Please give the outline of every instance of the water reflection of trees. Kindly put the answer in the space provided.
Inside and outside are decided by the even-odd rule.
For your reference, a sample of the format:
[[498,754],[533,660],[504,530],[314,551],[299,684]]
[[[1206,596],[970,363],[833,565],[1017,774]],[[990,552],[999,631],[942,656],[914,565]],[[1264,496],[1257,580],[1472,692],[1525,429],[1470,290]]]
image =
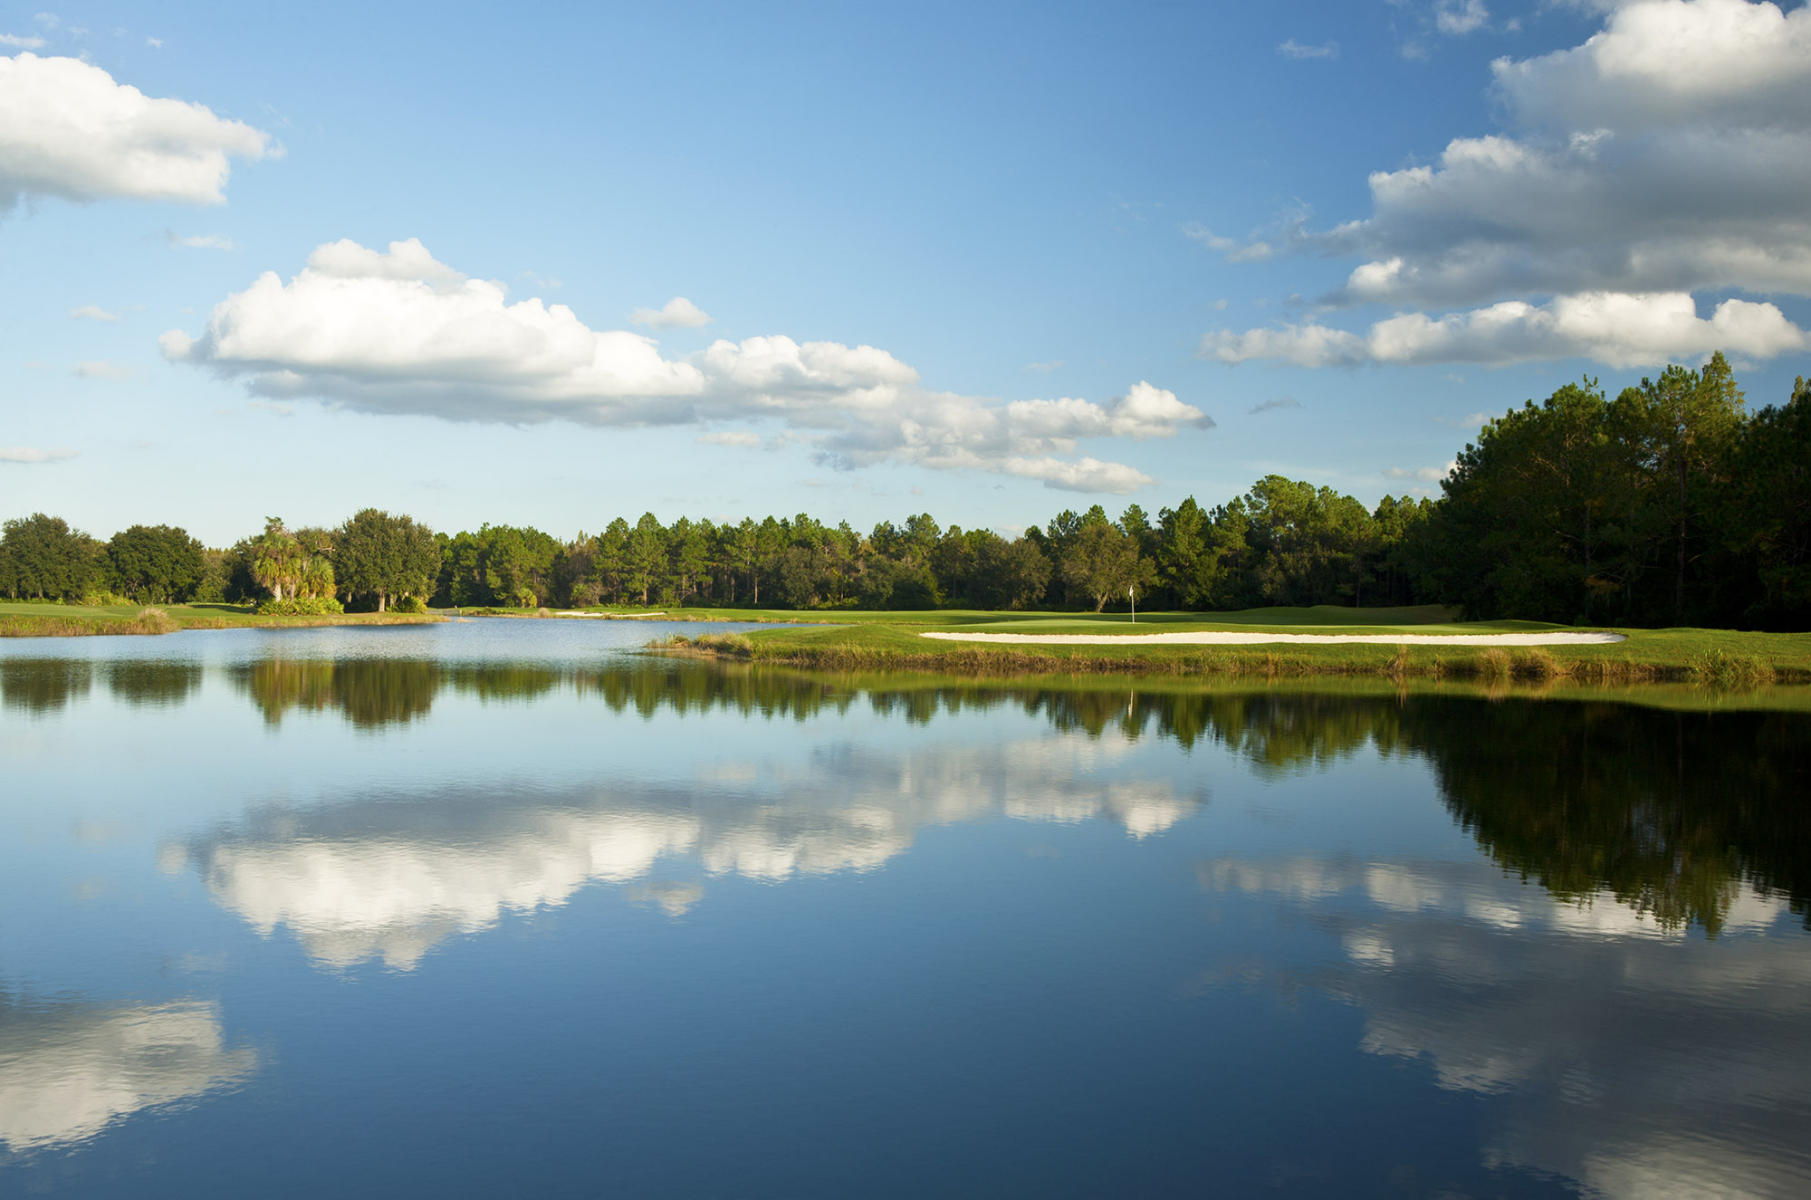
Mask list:
[[438,666],[430,661],[367,659],[340,660],[282,659],[264,659],[236,670],[236,679],[269,724],[276,725],[292,710],[307,712],[337,711],[357,728],[372,729],[410,721],[427,714],[441,685]]
[[196,662],[146,660],[118,660],[105,664],[105,675],[110,693],[116,698],[133,705],[152,707],[178,705],[185,702],[199,689],[203,676],[203,668]]
[[0,706],[36,714],[60,710],[73,701],[85,697],[90,691],[93,674],[92,664],[86,660],[58,659],[0,658]]
[[167,706],[185,703],[201,684],[204,672],[200,663],[150,660],[116,660],[98,664],[86,659],[58,658],[0,658],[0,706],[37,714],[56,712],[89,694],[97,673],[103,678],[113,698],[138,706]]
[[1811,721],[1794,714],[1748,712],[1715,714],[1674,713],[1605,704],[1411,702],[1404,706],[1409,745],[1433,763],[1452,814],[1500,864],[1565,899],[1583,899],[1606,887],[1623,902],[1671,927],[1693,922],[1715,934],[1744,882],[1786,895],[1811,924],[1811,805]]

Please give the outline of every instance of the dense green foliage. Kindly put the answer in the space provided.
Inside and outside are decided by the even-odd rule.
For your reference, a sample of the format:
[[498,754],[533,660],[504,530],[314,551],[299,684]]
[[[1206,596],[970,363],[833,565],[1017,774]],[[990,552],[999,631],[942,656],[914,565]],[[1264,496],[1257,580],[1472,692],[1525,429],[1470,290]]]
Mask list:
[[29,517],[5,521],[0,534],[0,593],[14,599],[82,600],[96,580],[105,551],[93,538],[72,529],[64,520],[39,513]]
[[115,590],[138,603],[165,603],[186,601],[194,597],[206,574],[207,565],[204,547],[184,530],[168,526],[135,525],[115,535],[107,545],[106,554]]
[[1469,618],[1800,629],[1811,627],[1811,386],[1800,380],[1787,404],[1749,415],[1727,362],[1717,354],[1700,370],[1672,367],[1611,399],[1589,378],[1491,421],[1458,456],[1441,500],[1386,497],[1373,509],[1331,489],[1270,474],[1235,499],[1206,509],[1191,496],[1152,517],[1135,504],[1114,518],[1101,507],[1063,512],[1011,539],[991,530],[943,528],[927,513],[862,532],[806,516],[660,522],[652,512],[564,542],[540,530],[496,524],[446,536],[403,516],[364,508],[336,529],[290,529],[278,518],[226,551],[207,551],[179,528],[134,526],[104,544],[43,513],[6,522],[0,544],[0,595],[18,599],[261,602],[285,612],[402,608],[621,605],[903,610],[955,607],[994,610],[1125,608],[1207,611],[1267,606],[1448,604]]
[[1434,593],[1473,616],[1646,625],[1751,626],[1804,629],[1811,620],[1811,385],[1800,379],[1788,404],[1748,416],[1728,365],[1718,354],[1700,372],[1674,367],[1609,401],[1593,380],[1561,388],[1539,406],[1531,403],[1487,425],[1477,443],[1461,452],[1427,546]]
[[392,599],[402,600],[431,594],[441,565],[441,550],[433,531],[406,516],[397,516],[369,507],[353,515],[337,532],[333,548],[333,564],[339,588],[349,598],[375,599],[377,612],[386,612]]

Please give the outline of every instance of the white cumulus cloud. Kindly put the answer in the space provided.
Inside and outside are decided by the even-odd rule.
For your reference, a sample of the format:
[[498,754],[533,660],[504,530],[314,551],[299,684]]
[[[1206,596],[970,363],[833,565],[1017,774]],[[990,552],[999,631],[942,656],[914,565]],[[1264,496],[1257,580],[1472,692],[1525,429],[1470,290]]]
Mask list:
[[1200,354],[1228,364],[1264,359],[1308,367],[1390,364],[1472,363],[1494,366],[1581,356],[1617,368],[1658,365],[1681,358],[1700,358],[1719,348],[1739,357],[1761,359],[1811,349],[1811,335],[1790,322],[1774,304],[1731,299],[1718,304],[1708,319],[1699,317],[1689,293],[1590,293],[1558,297],[1543,306],[1515,300],[1434,318],[1422,313],[1404,313],[1376,322],[1362,335],[1313,323],[1206,335]]
[[[1359,259],[1329,302],[1423,308],[1484,307],[1445,316],[1407,314],[1361,335],[1311,326],[1214,338],[1216,355],[1269,357],[1280,346],[1297,362],[1421,361],[1431,345],[1447,346],[1451,361],[1526,361],[1543,342],[1553,354],[1583,353],[1607,363],[1646,363],[1697,355],[1707,328],[1738,340],[1717,344],[1761,358],[1798,348],[1803,338],[1770,304],[1719,305],[1709,322],[1696,320],[1679,297],[1697,291],[1747,292],[1762,298],[1811,293],[1811,9],[1739,0],[1592,1],[1573,5],[1601,13],[1604,27],[1581,45],[1529,59],[1498,58],[1489,79],[1505,128],[1450,141],[1430,162],[1372,173],[1370,215],[1317,231],[1291,218],[1278,234],[1235,239],[1197,234],[1197,240],[1237,262],[1291,253]],[[1608,335],[1553,336],[1563,315],[1614,307],[1623,310]],[[1483,4],[1446,3],[1436,13],[1451,33],[1489,18]]]
[[411,238],[378,252],[346,240],[318,247],[303,270],[286,283],[271,271],[215,307],[199,340],[173,330],[161,341],[167,357],[209,363],[224,373],[249,376],[254,391],[269,396],[318,395],[370,411],[424,413],[470,419],[536,420],[562,414],[602,419],[632,406],[637,419],[652,422],[664,414],[647,401],[697,395],[704,385],[697,368],[662,359],[653,340],[627,332],[593,332],[566,306],[533,299],[509,304],[503,284],[468,278],[432,258],[420,242]]
[[204,106],[179,100],[147,97],[135,87],[116,82],[105,70],[76,58],[38,56],[27,52],[0,58],[0,212],[15,205],[22,195],[44,195],[79,201],[120,197],[202,203],[221,203],[232,157],[254,161],[274,152],[268,135],[243,123],[221,118]]
[[1751,3],[1747,0],[1649,0],[1613,9],[1605,28],[1580,46],[1529,60],[1498,59],[1492,66],[1495,87],[1525,125],[1550,125],[1564,130],[1610,128],[1626,133],[1685,124],[1740,128],[1793,127],[1802,130],[1811,114],[1811,11],[1801,6],[1788,14],[1774,3]]
[[216,305],[199,335],[172,329],[159,339],[164,356],[245,380],[254,394],[273,399],[314,398],[361,411],[518,423],[555,419],[614,426],[770,421],[831,465],[848,468],[888,462],[1034,478],[1057,488],[1125,492],[1150,482],[1150,476],[1126,465],[1079,454],[1082,439],[1150,439],[1213,425],[1204,412],[1144,380],[1105,405],[1077,399],[1000,402],[923,388],[916,370],[880,348],[772,335],[718,340],[686,359],[666,358],[653,338],[632,332],[593,330],[567,306],[530,299],[511,302],[502,283],[470,278],[434,258],[412,238],[379,251],[345,240],[317,247],[301,272],[286,281],[270,271]]
[[103,322],[117,322],[120,318],[120,314],[109,311],[99,306],[93,304],[80,306],[71,310],[69,315],[73,318],[93,320]]

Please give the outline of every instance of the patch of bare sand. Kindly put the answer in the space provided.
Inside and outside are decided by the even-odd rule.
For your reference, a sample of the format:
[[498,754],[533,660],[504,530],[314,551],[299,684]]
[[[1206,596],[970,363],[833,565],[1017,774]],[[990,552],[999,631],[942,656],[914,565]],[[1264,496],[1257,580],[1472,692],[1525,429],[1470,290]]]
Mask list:
[[924,632],[920,636],[937,640],[1008,644],[1072,645],[1159,645],[1374,644],[1393,645],[1542,646],[1614,644],[1625,640],[1624,635],[1605,632],[1553,632],[1470,634],[1299,634],[1272,632],[1217,631],[1194,631],[1141,634],[1030,634],[954,632]]

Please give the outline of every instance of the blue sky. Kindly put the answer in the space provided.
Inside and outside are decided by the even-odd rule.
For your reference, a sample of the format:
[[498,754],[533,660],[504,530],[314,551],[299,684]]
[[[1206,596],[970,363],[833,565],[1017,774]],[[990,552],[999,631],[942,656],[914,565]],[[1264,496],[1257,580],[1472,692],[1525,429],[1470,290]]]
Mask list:
[[101,536],[138,521],[178,523],[221,545],[280,515],[294,523],[335,523],[365,504],[409,512],[441,529],[526,522],[565,536],[650,509],[663,519],[802,512],[864,528],[914,512],[1011,531],[1068,507],[1219,503],[1273,470],[1360,496],[1430,490],[1477,420],[1590,373],[1611,389],[1726,347],[1754,404],[1784,401],[1795,374],[1811,374],[1811,13],[1741,0],[1304,2],[1263,5],[702,5],[510,11],[452,5],[310,6],[281,13],[219,5],[0,7],[0,514],[52,511]]

